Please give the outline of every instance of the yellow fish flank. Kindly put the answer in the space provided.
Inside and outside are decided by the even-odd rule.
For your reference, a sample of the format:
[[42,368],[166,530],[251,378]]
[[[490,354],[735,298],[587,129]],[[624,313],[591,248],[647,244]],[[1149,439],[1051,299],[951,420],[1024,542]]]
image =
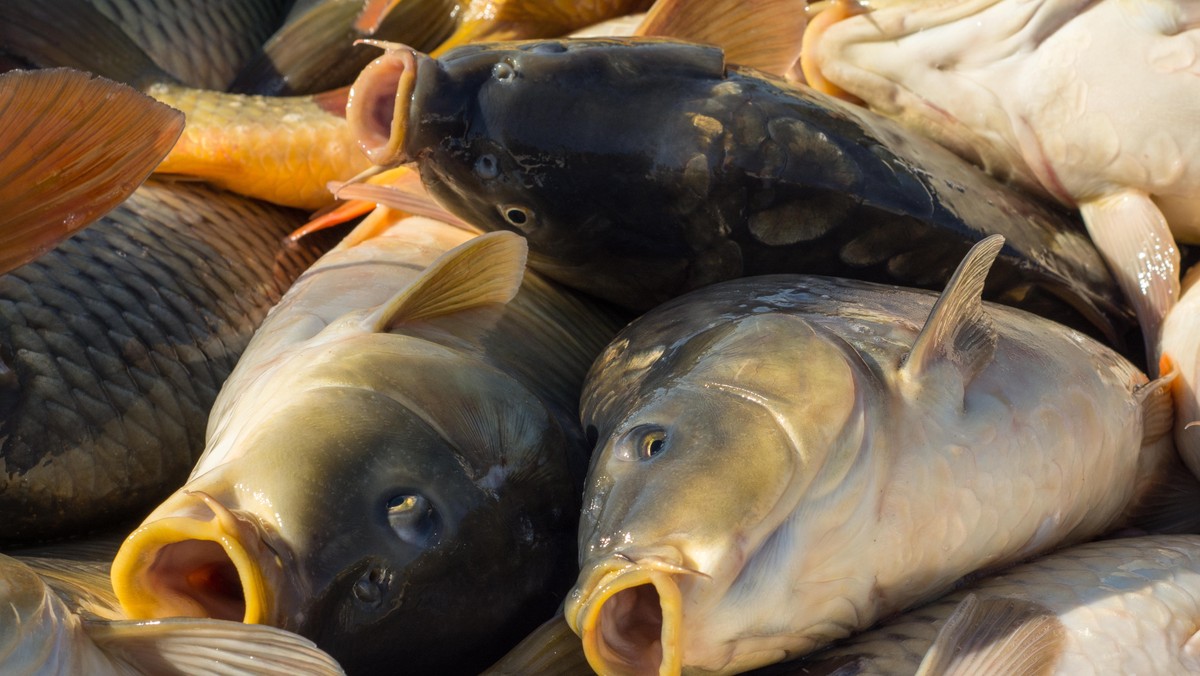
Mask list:
[[334,201],[326,185],[332,181],[345,181],[371,165],[357,146],[343,115],[337,112],[341,97],[329,94],[303,97],[271,97],[222,93],[159,83],[148,88],[147,94],[186,114],[186,126],[177,144],[155,172],[200,178],[231,191],[288,206],[315,210]]

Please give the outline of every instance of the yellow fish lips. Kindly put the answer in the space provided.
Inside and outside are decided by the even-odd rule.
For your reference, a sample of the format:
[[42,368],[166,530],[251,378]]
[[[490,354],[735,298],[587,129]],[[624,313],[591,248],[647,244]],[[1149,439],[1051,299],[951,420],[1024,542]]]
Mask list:
[[565,613],[569,628],[581,637],[587,662],[597,673],[619,675],[656,673],[662,676],[680,674],[682,669],[682,595],[676,579],[679,575],[709,577],[702,573],[658,558],[647,557],[636,560],[622,554],[617,554],[593,568],[583,585],[578,585],[567,601]]
[[416,85],[418,64],[417,53],[411,48],[401,44],[364,40],[363,42],[385,48],[387,52],[363,69],[351,87],[346,106],[346,117],[351,133],[364,153],[375,165],[392,165],[402,162],[405,133],[408,124],[410,103]]
[[236,514],[207,494],[197,491],[187,491],[181,494],[186,506],[173,515],[147,522],[128,537],[114,558],[111,573],[114,590],[122,607],[131,619],[147,619],[178,616],[207,617],[252,623],[277,624],[277,598],[281,592],[284,564],[279,547],[268,544],[260,527],[250,518]]

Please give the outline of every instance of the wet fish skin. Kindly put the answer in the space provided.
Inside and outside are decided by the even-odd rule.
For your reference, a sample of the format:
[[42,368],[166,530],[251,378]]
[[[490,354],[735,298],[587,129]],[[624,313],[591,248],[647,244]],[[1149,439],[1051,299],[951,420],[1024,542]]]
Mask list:
[[416,54],[379,70],[416,69],[411,91],[401,84],[394,119],[386,92],[397,88],[396,79],[365,71],[356,85],[365,110],[347,113],[364,146],[378,163],[415,161],[431,194],[454,214],[482,228],[520,231],[531,240],[531,264],[559,282],[644,310],[684,291],[737,276],[783,272],[833,274],[930,289],[944,283],[966,250],[989,233],[1004,233],[1008,242],[988,287],[988,299],[1024,307],[1122,345],[1127,334],[1136,337],[1132,313],[1079,223],[1060,211],[1001,186],[951,153],[870,113],[754,73],[726,67],[719,49],[666,41],[575,40],[462,47],[435,61]]
[[[932,644],[946,650],[955,648],[939,631],[970,595],[998,614],[1005,601],[1028,604],[1054,618],[1049,624],[1061,636],[1044,657],[1035,657],[1024,666],[1049,674],[1108,673],[1188,673],[1200,668],[1190,650],[1195,634],[1190,621],[1200,609],[1197,605],[1196,573],[1200,570],[1200,543],[1196,536],[1178,535],[1114,539],[1090,543],[1057,552],[988,578],[856,636],[805,661],[762,669],[761,676],[819,673],[825,664],[854,663],[851,673],[895,676],[917,674]],[[978,647],[980,667],[993,674],[1008,674],[1003,654],[1030,656],[1035,641],[1018,639],[1019,622],[1000,626],[1013,631],[1014,637]],[[984,633],[983,621],[969,624],[967,636]]]
[[1148,383],[1132,364],[1093,340],[1041,318],[997,305],[971,305],[963,289],[983,287],[977,260],[967,262],[941,299],[925,292],[812,276],[772,276],[721,283],[671,301],[630,324],[592,366],[582,400],[582,421],[599,440],[585,491],[580,529],[581,575],[565,606],[566,621],[580,634],[592,668],[614,673],[698,671],[732,673],[812,651],[906,607],[934,598],[970,572],[1015,562],[1065,543],[1085,541],[1116,525],[1175,461],[1169,436],[1171,404],[1162,382]]
[[179,81],[193,87],[214,90],[226,90],[240,68],[282,20],[287,0],[221,0],[210,2],[147,0],[88,0],[98,11],[121,27],[164,70]]
[[306,640],[277,629],[210,620],[176,619],[158,623],[129,622],[123,618],[108,579],[109,562],[120,541],[102,538],[0,554],[0,601],[6,609],[5,623],[0,624],[0,670],[12,675],[92,674],[97,675],[186,673],[193,674],[231,674],[252,667],[256,673],[287,674],[342,674],[337,663]]
[[0,401],[3,440],[0,451],[0,509],[6,516],[0,528],[0,543],[56,538],[120,519],[152,505],[184,480],[202,448],[207,415],[219,388],[261,320],[289,283],[324,250],[312,241],[284,250],[279,241],[304,220],[303,214],[241,198],[195,183],[172,184],[151,180],[107,216],[33,262],[0,277],[0,354],[4,365]]
[[[183,489],[159,506],[128,539],[113,564],[114,587],[131,617],[202,615],[274,624],[311,637],[352,671],[374,671],[400,663],[416,671],[478,672],[555,608],[574,574],[574,533],[587,450],[578,422],[577,399],[586,367],[618,326],[605,312],[529,274],[513,301],[452,310],[460,300],[492,288],[502,272],[509,283],[521,281],[521,268],[487,266],[475,246],[524,246],[512,233],[493,233],[476,243],[476,233],[422,219],[402,220],[380,209],[300,278],[262,326],[212,409],[206,450]],[[444,277],[464,260],[473,260],[470,279]],[[223,580],[240,581],[241,596],[227,593]]]

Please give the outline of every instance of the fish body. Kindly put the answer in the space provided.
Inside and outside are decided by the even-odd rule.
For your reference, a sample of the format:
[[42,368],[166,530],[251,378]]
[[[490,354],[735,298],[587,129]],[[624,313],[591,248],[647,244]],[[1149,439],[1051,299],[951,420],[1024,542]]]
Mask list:
[[114,562],[113,579],[123,606],[133,617],[206,616],[272,624],[309,636],[353,670],[377,670],[400,662],[417,671],[466,672],[485,666],[557,606],[574,572],[574,532],[587,452],[577,420],[578,393],[587,367],[617,326],[606,314],[530,274],[523,279],[524,241],[510,233],[478,234],[424,218],[407,221],[380,209],[298,280],[261,328],[212,409],[206,449],[186,486],[156,509],[127,541]]
[[111,523],[155,504],[184,480],[203,447],[206,418],[219,389],[258,325],[293,280],[323,251],[310,241],[285,250],[279,241],[304,220],[302,214],[231,195],[200,184],[166,184],[151,180],[105,217],[30,263],[0,277],[0,351],[4,366],[0,387],[0,418],[3,422],[0,470],[0,541],[8,543],[58,537]]
[[943,592],[968,573],[1013,563],[1066,543],[1085,541],[1116,525],[1173,463],[1169,395],[1118,354],[1081,334],[1027,313],[978,301],[985,273],[1000,243],[992,236],[974,248],[942,295],[817,276],[772,276],[721,283],[670,302],[628,325],[596,361],[584,387],[581,419],[599,441],[585,489],[580,535],[582,570],[564,610],[594,669],[606,673],[731,673],[806,653]]
[[1153,0],[1148,2],[1053,0],[976,0],[958,3],[885,2],[866,14],[850,17],[804,36],[811,63],[804,66],[881,113],[904,122],[995,174],[1080,209],[1087,228],[1135,306],[1153,356],[1164,314],[1178,297],[1180,266],[1175,240],[1191,244],[1200,240],[1200,141],[1186,121],[1200,118],[1200,88],[1195,54],[1200,44],[1200,4],[1191,0]]
[[[66,0],[51,4],[25,0],[0,3],[0,43],[5,50],[40,67],[66,66],[98,74],[128,84],[185,113],[186,122],[181,138],[156,172],[201,179],[234,192],[286,206],[315,210],[335,201],[327,186],[330,181],[346,181],[370,164],[353,147],[355,140],[344,120],[345,91],[293,97],[267,97],[227,93],[183,86],[160,68],[124,32],[86,0]],[[87,34],[87,42],[60,39],[62,34]]]
[[1175,535],[1114,539],[1085,544],[1048,555],[973,584],[949,596],[881,624],[803,662],[765,669],[762,676],[819,672],[821,665],[843,664],[848,673],[890,676],[951,672],[972,662],[984,674],[1043,673],[1047,674],[1128,673],[1150,674],[1193,673],[1200,669],[1195,650],[1197,640],[1194,619],[1200,611],[1200,541],[1195,536]]
[[463,47],[434,60],[398,48],[363,72],[350,99],[346,115],[375,163],[415,161],[430,193],[450,211],[480,228],[519,231],[530,239],[531,265],[560,282],[642,310],[685,291],[739,276],[784,272],[827,274],[931,288],[943,284],[968,248],[991,232],[1008,238],[988,289],[988,298],[1021,306],[1117,341],[1132,325],[1131,313],[1082,228],[1063,213],[1001,185],[936,144],[875,115],[804,88],[726,66],[720,49],[670,41],[643,39],[550,41]]
[[284,631],[267,627],[248,627],[227,621],[180,619],[157,622],[131,622],[123,618],[108,578],[109,560],[116,549],[116,544],[86,542],[57,545],[43,550],[0,555],[0,601],[5,609],[4,623],[0,623],[0,670],[10,675],[133,675],[162,673],[231,674],[248,668],[262,674],[342,674],[336,662],[308,641]]

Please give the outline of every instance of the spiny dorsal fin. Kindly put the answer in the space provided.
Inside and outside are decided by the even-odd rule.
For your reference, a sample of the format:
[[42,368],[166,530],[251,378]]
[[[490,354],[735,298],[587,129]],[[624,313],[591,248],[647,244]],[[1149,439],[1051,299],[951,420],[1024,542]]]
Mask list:
[[1010,598],[979,599],[973,594],[966,596],[940,630],[918,669],[917,676],[983,675],[996,676],[1032,676],[1051,673],[1063,650],[1065,641],[1065,628],[1052,611],[1034,602]]
[[382,332],[397,324],[414,322],[455,313],[486,304],[505,304],[515,296],[522,282],[528,250],[525,238],[510,232],[500,231],[476,237],[446,252],[436,260],[411,284],[368,316],[366,323],[370,331]]
[[997,338],[990,319],[982,306],[982,294],[986,277],[993,262],[1004,244],[1003,235],[992,235],[974,245],[959,266],[931,311],[928,319],[903,365],[904,376],[912,382],[919,382],[921,378],[936,362],[948,360],[956,365],[967,381],[992,359]]
[[306,639],[287,631],[269,626],[206,618],[167,618],[153,621],[88,621],[83,624],[84,630],[94,642],[108,653],[133,665],[144,673],[205,675],[266,674],[281,676],[344,674],[335,660]]
[[657,36],[715,45],[722,48],[729,63],[755,68],[782,77],[790,70],[799,57],[807,19],[804,0],[658,0],[634,33],[639,36]]
[[0,171],[0,261],[0,272],[6,272],[30,261],[120,204],[144,181],[175,144],[184,126],[183,114],[127,86],[77,70],[58,68],[49,70],[13,71],[0,75]]

